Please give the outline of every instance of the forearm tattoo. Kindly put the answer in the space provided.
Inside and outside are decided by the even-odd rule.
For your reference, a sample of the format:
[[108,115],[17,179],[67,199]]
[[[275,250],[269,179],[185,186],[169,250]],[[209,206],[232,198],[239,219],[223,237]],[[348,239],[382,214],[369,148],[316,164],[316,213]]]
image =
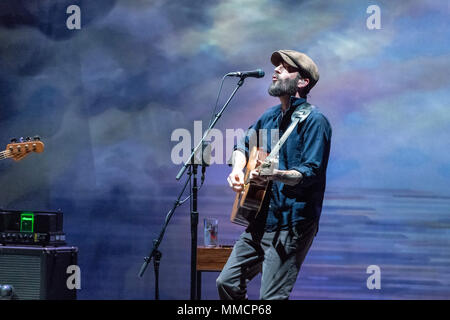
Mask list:
[[297,184],[302,180],[303,176],[301,173],[295,170],[275,170],[273,177],[273,179],[292,186]]

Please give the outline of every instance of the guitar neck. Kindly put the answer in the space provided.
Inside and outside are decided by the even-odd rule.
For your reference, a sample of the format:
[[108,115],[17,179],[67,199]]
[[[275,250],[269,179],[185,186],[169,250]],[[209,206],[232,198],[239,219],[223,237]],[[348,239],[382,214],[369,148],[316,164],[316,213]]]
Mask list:
[[5,151],[1,151],[0,154],[0,160],[4,160],[5,159],[10,158],[12,157],[12,153],[8,150],[3,150]]

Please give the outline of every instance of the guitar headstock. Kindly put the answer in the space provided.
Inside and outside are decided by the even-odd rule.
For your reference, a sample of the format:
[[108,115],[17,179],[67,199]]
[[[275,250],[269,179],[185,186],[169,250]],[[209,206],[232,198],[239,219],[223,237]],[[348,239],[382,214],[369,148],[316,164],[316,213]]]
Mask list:
[[32,140],[30,137],[24,138],[26,139],[21,138],[18,143],[16,138],[11,139],[11,143],[7,145],[5,150],[3,152],[5,158],[12,158],[16,161],[20,161],[29,154],[33,152],[41,153],[44,149],[44,143],[40,140],[39,136],[35,136]]

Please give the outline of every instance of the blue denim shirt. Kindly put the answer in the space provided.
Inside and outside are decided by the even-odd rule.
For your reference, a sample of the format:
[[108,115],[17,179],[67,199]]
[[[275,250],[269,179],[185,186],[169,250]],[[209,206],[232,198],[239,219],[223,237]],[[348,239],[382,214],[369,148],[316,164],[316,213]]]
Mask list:
[[[297,126],[283,145],[279,153],[279,170],[296,170],[302,174],[303,178],[297,185],[290,186],[274,179],[269,186],[270,191],[266,196],[262,211],[258,214],[259,224],[263,223],[265,231],[273,231],[279,229],[286,229],[295,225],[300,219],[319,219],[321,213],[326,181],[326,172],[330,149],[332,130],[328,120],[318,109],[314,107],[308,118]],[[292,112],[307,100],[300,98],[291,97],[290,107],[283,117],[281,110],[281,104],[270,108],[247,130],[247,135],[234,147],[244,152],[248,160],[250,141],[258,141],[258,147],[267,147],[267,152],[271,151],[272,140],[271,129],[278,130],[279,139],[288,127],[291,121]],[[257,135],[252,137],[252,133]]]

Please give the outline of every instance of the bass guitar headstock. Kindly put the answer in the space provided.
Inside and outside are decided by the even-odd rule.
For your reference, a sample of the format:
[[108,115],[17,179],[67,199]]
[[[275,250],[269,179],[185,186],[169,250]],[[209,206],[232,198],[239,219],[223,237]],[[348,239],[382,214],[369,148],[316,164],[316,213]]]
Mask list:
[[17,139],[15,138],[11,139],[11,143],[7,145],[5,150],[0,153],[0,159],[12,158],[16,161],[20,161],[29,154],[34,152],[39,153],[43,152],[44,148],[44,143],[41,141],[39,136],[34,136],[33,139],[29,137]]

